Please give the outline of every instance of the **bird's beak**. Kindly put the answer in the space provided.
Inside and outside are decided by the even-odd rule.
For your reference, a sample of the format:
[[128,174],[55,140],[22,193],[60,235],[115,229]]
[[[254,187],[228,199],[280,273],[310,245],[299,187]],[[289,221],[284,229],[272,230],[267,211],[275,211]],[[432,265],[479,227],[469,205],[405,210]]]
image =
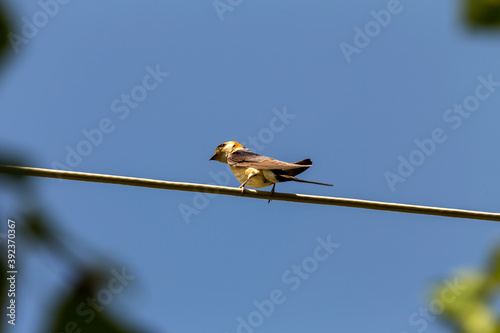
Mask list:
[[216,160],[217,153],[216,153],[208,160]]

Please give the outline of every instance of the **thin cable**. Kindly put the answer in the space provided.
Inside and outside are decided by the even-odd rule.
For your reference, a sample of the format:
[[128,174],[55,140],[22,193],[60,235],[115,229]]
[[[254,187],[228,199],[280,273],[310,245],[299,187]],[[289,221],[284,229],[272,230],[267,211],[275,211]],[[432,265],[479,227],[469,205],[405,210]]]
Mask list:
[[[0,173],[37,177],[54,178],[90,182],[105,183],[161,189],[208,193],[224,195],[237,196],[269,200],[271,192],[266,191],[260,191],[245,189],[243,196],[240,189],[236,188],[202,184],[174,182],[130,177],[56,170],[16,166],[0,165]],[[364,200],[297,194],[283,193],[275,192],[271,199],[274,201],[287,201],[314,204],[330,205],[407,213],[441,216],[482,220],[500,221],[500,213],[496,213],[455,209],[381,202]]]

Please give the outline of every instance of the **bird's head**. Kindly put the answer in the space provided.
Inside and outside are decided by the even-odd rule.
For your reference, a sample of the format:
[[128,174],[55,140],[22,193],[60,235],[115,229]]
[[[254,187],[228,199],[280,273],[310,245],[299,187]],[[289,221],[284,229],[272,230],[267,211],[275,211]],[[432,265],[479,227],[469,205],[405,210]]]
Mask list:
[[218,146],[217,147],[214,154],[210,159],[211,160],[215,160],[223,163],[227,163],[227,159],[228,155],[229,155],[236,151],[236,150],[244,148],[245,147],[235,141],[230,141],[223,143]]

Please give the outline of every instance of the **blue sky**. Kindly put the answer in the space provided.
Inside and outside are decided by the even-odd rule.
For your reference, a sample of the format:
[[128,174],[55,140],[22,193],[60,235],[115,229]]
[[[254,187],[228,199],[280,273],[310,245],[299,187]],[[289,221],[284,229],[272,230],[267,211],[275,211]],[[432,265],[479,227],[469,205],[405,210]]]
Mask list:
[[[25,26],[24,43],[13,46],[16,51],[1,77],[0,147],[28,155],[32,166],[47,168],[64,165],[70,170],[188,182],[215,184],[214,174],[233,186],[240,185],[234,177],[226,178],[227,166],[208,160],[218,144],[230,140],[245,142],[257,152],[290,162],[310,157],[314,164],[301,178],[334,184],[334,188],[298,183],[277,184],[276,191],[364,199],[498,212],[500,158],[498,154],[500,83],[498,35],[470,33],[460,23],[461,11],[456,1],[242,1],[220,1],[219,14],[211,1],[74,1],[49,7],[53,15],[43,15],[42,2],[8,0],[19,35],[27,21],[39,20],[35,33]],[[281,202],[219,196],[210,198],[192,193],[35,178],[36,187],[61,232],[71,235],[67,244],[90,263],[105,256],[136,277],[108,306],[112,313],[129,312],[132,320],[158,332],[237,332],[241,321],[254,321],[254,332],[367,332],[447,332],[436,320],[413,326],[407,318],[429,304],[428,289],[464,267],[481,268],[499,236],[497,223]],[[39,309],[54,305],[51,296],[68,287],[63,268],[42,253],[27,260],[23,272],[25,287],[19,294],[19,331],[32,332],[42,318]],[[269,316],[254,314],[272,298],[276,303]],[[1,218],[13,217],[14,210],[3,201]],[[182,216],[181,207],[191,207],[197,214]],[[329,239],[338,247],[316,249]],[[342,50],[347,44],[358,50],[348,56]],[[388,172],[401,178],[393,184],[387,181]],[[307,276],[294,270],[294,265],[310,271]],[[403,160],[416,166],[399,167]]]

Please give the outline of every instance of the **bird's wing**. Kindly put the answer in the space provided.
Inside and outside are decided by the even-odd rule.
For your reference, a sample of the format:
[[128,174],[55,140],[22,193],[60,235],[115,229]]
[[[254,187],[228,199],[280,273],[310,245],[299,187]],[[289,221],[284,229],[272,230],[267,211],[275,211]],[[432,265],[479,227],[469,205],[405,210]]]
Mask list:
[[[245,148],[246,149],[240,149],[229,155],[227,159],[228,164],[235,166],[248,167],[254,167],[254,168],[271,170],[276,169],[289,170],[301,168],[306,169],[311,165],[290,163],[284,162],[268,157],[264,156],[254,153],[250,150]],[[300,162],[311,161],[309,160],[305,160]]]

